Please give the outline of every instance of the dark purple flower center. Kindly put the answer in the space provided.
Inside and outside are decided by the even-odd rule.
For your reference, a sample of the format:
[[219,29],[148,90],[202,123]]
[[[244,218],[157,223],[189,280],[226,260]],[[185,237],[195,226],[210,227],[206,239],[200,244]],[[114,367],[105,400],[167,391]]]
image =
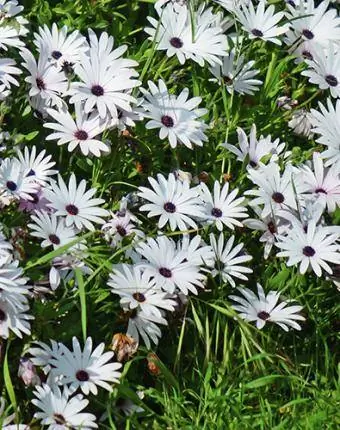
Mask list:
[[180,38],[176,37],[174,37],[170,39],[170,44],[174,47],[178,49],[182,47],[183,46],[183,42]]
[[34,170],[32,169],[30,169],[30,170],[27,174],[26,176],[28,177],[31,176],[35,176],[36,174]]
[[317,193],[320,193],[327,194],[327,191],[322,188],[318,188],[314,191]]
[[251,160],[249,161],[249,165],[253,168],[257,167],[257,163],[255,161]]
[[141,293],[136,292],[136,293],[133,294],[133,298],[137,301],[141,303],[145,301],[146,299],[145,295]]
[[211,215],[217,218],[218,218],[222,217],[223,213],[221,210],[222,209],[217,208],[213,208],[211,211]]
[[46,87],[44,82],[42,78],[38,77],[36,79],[36,84],[39,90],[45,90]]
[[80,370],[76,372],[76,377],[79,381],[84,382],[89,380],[90,378],[88,372],[84,370]]
[[126,229],[122,226],[121,225],[117,225],[116,228],[117,231],[119,235],[123,237],[127,235],[127,233]]
[[308,257],[312,257],[314,256],[316,251],[315,251],[313,247],[309,246],[305,246],[303,249],[303,254]]
[[93,85],[91,89],[92,94],[98,97],[104,95],[104,88],[102,86],[98,85]]
[[231,77],[227,76],[223,76],[223,80],[226,85],[229,85],[233,83],[233,79]]
[[58,60],[61,56],[62,58],[62,53],[60,51],[56,51],[56,50],[52,52],[51,56],[55,59]]
[[171,270],[167,268],[162,267],[162,268],[159,269],[159,273],[164,277],[167,278],[171,278],[172,274]]
[[275,202],[280,204],[284,202],[285,199],[284,198],[283,194],[279,192],[275,192],[272,194],[272,198]]
[[267,225],[269,232],[272,234],[276,233],[277,231],[276,227],[273,221],[270,221]]
[[312,55],[309,51],[305,50],[302,53],[303,58],[305,58],[309,60],[313,60],[313,56]]
[[338,81],[336,77],[333,75],[328,75],[325,77],[325,81],[327,82],[329,86],[334,87],[338,85]]
[[49,235],[49,239],[52,244],[58,245],[60,244],[60,240],[58,236],[54,234],[50,234],[52,235]]
[[66,209],[67,212],[71,215],[77,215],[79,213],[79,209],[74,205],[72,204],[68,204],[70,205],[67,205],[65,209]]
[[67,423],[67,422],[63,415],[57,413],[56,412],[53,416],[55,423],[59,425],[66,425]]
[[252,31],[251,29],[251,32],[254,36],[259,37],[263,37],[263,32],[261,30],[257,29],[253,29]]
[[37,204],[39,202],[39,198],[38,194],[30,194],[30,195],[32,199],[30,202],[34,204]]
[[258,318],[259,318],[263,320],[267,320],[270,316],[270,314],[265,311],[261,311],[257,314]]
[[4,311],[0,309],[0,321],[5,321],[7,317],[5,312]]
[[15,182],[11,181],[7,181],[6,183],[6,187],[11,191],[15,191],[17,188],[17,186]]
[[79,140],[84,141],[88,139],[88,133],[84,130],[78,130],[74,133],[74,137]]
[[174,122],[172,118],[170,116],[166,115],[164,115],[163,117],[162,115],[161,121],[164,126],[170,128],[174,126]]
[[314,37],[314,36],[313,32],[307,29],[304,29],[302,32],[303,36],[309,40],[313,39]]
[[171,202],[166,202],[163,207],[166,212],[171,213],[175,213],[176,211],[176,206]]

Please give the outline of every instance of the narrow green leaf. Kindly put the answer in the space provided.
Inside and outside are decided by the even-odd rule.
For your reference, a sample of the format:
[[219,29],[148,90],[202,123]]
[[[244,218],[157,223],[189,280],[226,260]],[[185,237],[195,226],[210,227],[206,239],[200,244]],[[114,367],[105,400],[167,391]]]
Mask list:
[[75,268],[74,270],[76,279],[78,286],[79,295],[80,299],[81,311],[81,321],[84,343],[86,342],[87,334],[87,318],[86,299],[86,295],[84,282],[83,275],[79,268]]
[[12,405],[15,410],[15,413],[17,410],[17,405],[16,398],[12,382],[8,365],[8,352],[9,350],[10,342],[8,342],[6,350],[5,359],[4,357],[3,371],[4,381],[5,387]]

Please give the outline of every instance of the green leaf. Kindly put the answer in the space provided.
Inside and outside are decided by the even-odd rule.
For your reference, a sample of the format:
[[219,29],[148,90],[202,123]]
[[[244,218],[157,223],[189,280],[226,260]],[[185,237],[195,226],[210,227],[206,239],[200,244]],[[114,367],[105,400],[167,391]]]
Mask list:
[[76,279],[78,286],[79,295],[80,299],[81,311],[81,323],[84,342],[85,343],[86,342],[87,334],[87,318],[86,299],[86,295],[84,282],[83,275],[80,269],[79,268],[75,268],[74,270]]
[[277,380],[285,377],[282,375],[277,375],[273,374],[275,375],[270,375],[262,377],[259,378],[249,382],[250,383],[245,384],[244,388],[251,389],[260,388],[260,387],[272,384]]
[[5,387],[12,405],[14,408],[16,413],[17,407],[17,405],[16,398],[11,378],[8,365],[8,354],[10,343],[11,342],[8,342],[5,355],[3,367],[3,372]]

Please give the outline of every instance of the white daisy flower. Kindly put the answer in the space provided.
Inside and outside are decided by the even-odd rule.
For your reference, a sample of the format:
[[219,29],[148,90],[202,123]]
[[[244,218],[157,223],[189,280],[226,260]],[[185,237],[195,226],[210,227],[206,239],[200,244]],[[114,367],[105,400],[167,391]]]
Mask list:
[[280,168],[275,162],[271,162],[266,166],[262,165],[258,170],[250,169],[248,175],[249,179],[256,185],[258,186],[258,189],[245,191],[245,195],[252,195],[256,197],[249,203],[252,206],[263,206],[261,216],[263,218],[271,214],[277,215],[277,212],[283,209],[296,209],[296,202],[293,184],[293,170],[289,164],[287,167],[281,177]]
[[112,247],[115,247],[122,242],[124,238],[134,234],[138,236],[140,234],[140,230],[137,229],[135,224],[138,220],[127,210],[123,210],[115,213],[110,212],[111,218],[108,222],[103,225],[101,229],[104,234],[106,240],[109,241]]
[[274,155],[282,154],[286,145],[277,138],[273,142],[270,135],[264,137],[262,134],[257,140],[256,133],[256,124],[252,124],[250,131],[249,138],[248,137],[243,129],[239,127],[237,128],[238,142],[239,148],[231,144],[225,143],[222,146],[226,148],[238,157],[236,158],[243,163],[248,156],[248,167],[253,168],[259,167],[260,162],[266,161],[263,159],[270,159]]
[[44,383],[42,387],[36,385],[34,393],[35,397],[32,402],[40,411],[35,413],[34,417],[41,421],[42,426],[48,426],[48,430],[66,429],[70,428],[87,430],[99,427],[96,423],[97,418],[93,414],[82,412],[89,403],[88,399],[84,399],[82,395],[77,395],[73,397],[69,397],[69,393],[67,389],[64,389],[63,392],[56,386],[51,387]]
[[340,40],[340,19],[337,15],[336,9],[328,9],[329,1],[323,1],[316,6],[313,0],[300,1],[298,5],[287,4],[288,12],[286,16],[289,22],[290,30],[286,33],[285,43],[291,46],[291,51],[301,57],[301,59],[313,59],[313,53],[315,46],[326,48],[331,40],[335,42]]
[[246,207],[242,205],[245,199],[244,197],[236,198],[239,189],[235,189],[229,193],[229,183],[227,182],[223,185],[222,190],[219,182],[215,180],[214,184],[213,195],[205,183],[200,183],[200,196],[203,202],[203,217],[205,222],[209,224],[215,224],[218,230],[222,231],[225,224],[225,226],[233,230],[236,225],[242,227],[243,224],[236,218],[245,218],[248,216]]
[[24,61],[23,66],[30,72],[30,76],[24,79],[31,85],[29,93],[29,97],[40,96],[45,102],[46,106],[52,106],[56,105],[59,109],[62,107],[64,102],[61,98],[67,90],[68,86],[67,78],[63,72],[59,72],[48,60],[46,53],[41,53],[37,64],[33,54],[26,48],[19,51]]
[[86,182],[84,179],[77,185],[75,176],[73,172],[69,180],[68,188],[60,175],[58,175],[58,184],[56,183],[51,184],[51,189],[46,189],[45,194],[51,203],[48,205],[56,210],[55,214],[58,216],[65,216],[66,227],[74,225],[80,230],[84,227],[89,230],[93,231],[95,229],[93,223],[104,224],[104,220],[100,217],[108,216],[109,212],[97,206],[105,202],[103,199],[96,198],[92,199],[92,197],[95,193],[97,189],[91,189],[86,191]]
[[248,279],[245,273],[253,273],[252,269],[243,266],[242,264],[248,261],[252,260],[252,256],[248,255],[242,254],[243,243],[238,244],[233,248],[235,236],[230,237],[224,247],[224,236],[221,232],[217,241],[214,234],[210,233],[210,243],[215,254],[215,267],[211,273],[213,277],[220,275],[224,282],[228,283],[233,287],[237,286],[233,278],[235,278],[247,281]]
[[313,52],[313,60],[304,60],[309,67],[309,69],[302,71],[301,74],[308,77],[310,82],[318,85],[320,89],[329,89],[331,96],[335,98],[340,97],[340,52],[334,45],[330,43],[328,49],[324,51],[324,48],[315,46]]
[[75,392],[79,387],[85,395],[92,394],[97,395],[98,392],[97,385],[111,392],[112,390],[111,383],[119,383],[120,372],[118,372],[122,365],[117,362],[109,362],[113,356],[113,352],[104,352],[105,344],[101,343],[92,352],[92,338],[88,337],[82,352],[79,342],[75,336],[72,340],[73,351],[69,350],[65,345],[60,344],[60,353],[59,357],[52,357],[50,361],[53,368],[51,371],[55,376],[62,376],[61,383],[69,386],[71,392]]
[[43,27],[39,27],[39,33],[34,33],[34,43],[42,54],[46,54],[51,62],[61,68],[65,65],[73,65],[80,62],[81,56],[89,50],[85,37],[80,34],[78,30],[76,30],[69,34],[67,26],[64,26],[58,30],[56,23],[53,23],[51,29],[45,24]]
[[316,142],[326,146],[328,148],[320,155],[326,159],[325,166],[335,165],[340,164],[340,100],[336,100],[336,105],[334,107],[330,98],[327,98],[327,107],[319,102],[319,107],[320,111],[311,108],[311,114],[310,119],[313,126],[312,131],[320,135],[316,140]]
[[[112,63],[108,63],[108,59],[99,55],[97,51],[91,49],[89,56],[83,55],[79,64],[75,66],[75,71],[81,81],[71,83],[71,87],[69,93],[71,95],[70,102],[72,103],[85,102],[84,107],[85,113],[89,113],[95,108],[97,109],[100,117],[105,118],[109,117],[118,118],[118,109],[122,109],[129,112],[132,111],[131,104],[138,101],[127,91],[138,86],[142,83],[134,78],[139,74],[133,69],[139,64],[132,60],[115,59]],[[114,51],[119,57],[126,51],[127,46],[123,46]]]
[[251,39],[259,38],[265,41],[270,41],[280,46],[282,43],[278,36],[288,31],[288,26],[284,25],[282,26],[278,26],[279,23],[284,16],[284,12],[275,13],[275,6],[272,4],[267,7],[266,0],[261,0],[255,9],[253,2],[250,2],[248,6],[243,6],[235,11],[235,15],[242,25],[244,30],[248,32],[248,37]]
[[309,112],[305,109],[299,109],[295,111],[294,110],[292,117],[288,123],[288,127],[292,129],[295,134],[306,137],[307,139],[311,139],[313,136],[311,119],[310,118],[310,112]]
[[157,181],[151,177],[148,178],[153,190],[145,187],[139,187],[138,196],[150,202],[141,206],[139,211],[148,211],[148,217],[160,216],[157,227],[163,228],[168,222],[172,231],[178,229],[185,232],[189,228],[197,229],[197,226],[192,217],[204,217],[201,207],[197,188],[190,188],[190,184],[186,181],[182,181],[176,180],[174,174],[170,173],[167,180],[162,174],[157,174]]
[[327,209],[329,213],[334,212],[340,205],[340,171],[339,166],[333,165],[330,169],[325,169],[320,153],[314,152],[313,157],[313,171],[308,165],[303,165],[300,170],[302,175],[297,175],[297,178],[300,183],[299,191],[304,194],[316,196],[318,201],[321,203],[323,207]]
[[34,317],[26,313],[29,311],[29,306],[24,302],[18,303],[17,301],[14,306],[12,302],[1,300],[0,298],[0,337],[6,339],[9,337],[10,329],[17,337],[22,338],[23,333],[29,335],[31,334],[29,320],[34,319]]
[[109,279],[108,284],[113,294],[117,294],[121,297],[120,304],[125,310],[130,310],[137,309],[147,316],[154,315],[157,317],[163,317],[159,309],[159,308],[171,311],[175,311],[176,302],[170,298],[168,294],[162,291],[156,284],[155,279],[151,278],[150,275],[143,271],[141,267],[124,264],[114,267]]
[[0,192],[4,197],[11,196],[17,199],[21,198],[29,200],[32,200],[32,194],[35,194],[39,189],[39,185],[33,182],[31,177],[26,175],[30,172],[22,169],[22,165],[19,160],[15,158],[11,159],[7,158],[3,160],[0,166]]
[[289,327],[291,327],[297,330],[301,330],[300,325],[295,321],[303,321],[306,319],[297,313],[302,309],[302,306],[288,306],[288,301],[283,301],[278,304],[280,292],[270,291],[266,296],[261,285],[257,284],[258,291],[257,295],[247,288],[237,287],[243,298],[235,295],[230,295],[228,298],[238,303],[231,307],[239,313],[241,318],[249,322],[256,321],[256,325],[258,329],[262,329],[265,326],[266,322],[272,322],[280,326],[284,331],[288,331]]
[[234,91],[242,95],[246,94],[253,95],[255,91],[259,90],[258,86],[262,85],[262,81],[253,78],[258,75],[260,71],[253,68],[255,61],[249,61],[245,64],[243,55],[236,55],[235,50],[231,50],[228,55],[223,58],[222,66],[216,65],[210,69],[211,72],[217,79],[210,79],[225,85],[227,90],[230,94]]
[[22,73],[22,71],[18,68],[14,66],[16,65],[15,61],[9,58],[1,58],[0,61],[0,82],[2,82],[6,88],[10,88],[11,84],[13,84],[19,87],[19,82],[11,75],[18,75]]
[[[244,225],[249,228],[254,230],[263,232],[259,240],[260,242],[265,244],[264,249],[264,258],[267,259],[269,255],[276,240],[276,234],[283,234],[289,227],[286,221],[279,217],[273,217],[271,214],[264,217],[261,217],[262,219],[249,218],[244,221]],[[253,209],[257,216],[261,216],[262,209],[255,206]]]
[[177,243],[179,252],[184,253],[186,261],[198,266],[202,266],[206,268],[209,268],[214,265],[215,255],[213,250],[211,246],[206,244],[202,239],[201,235],[196,235],[191,239],[189,234],[184,234],[181,240]]
[[43,150],[37,154],[37,150],[34,145],[31,149],[31,153],[27,146],[24,149],[24,153],[20,150],[17,152],[17,156],[20,163],[22,171],[27,172],[26,176],[30,177],[31,180],[36,182],[43,186],[50,181],[49,177],[56,174],[57,170],[50,169],[56,164],[54,161],[50,161],[52,157],[51,155],[45,156],[46,152],[47,151]]
[[172,294],[177,290],[181,291],[186,295],[190,292],[197,294],[197,287],[204,288],[206,277],[200,271],[200,266],[196,265],[189,261],[185,261],[186,256],[186,252],[179,252],[174,241],[165,236],[160,236],[155,239],[150,238],[144,243],[139,244],[136,248],[137,253],[139,253],[142,258],[138,264],[144,269],[147,275],[154,277],[157,287]]
[[146,315],[142,312],[135,311],[130,317],[128,322],[127,335],[131,336],[134,339],[139,343],[139,339],[141,336],[148,350],[151,348],[151,340],[157,346],[159,341],[162,335],[161,331],[157,324],[167,325],[167,321],[162,317],[158,317],[154,315]]
[[299,223],[292,222],[292,227],[286,236],[278,234],[276,246],[283,250],[277,253],[277,257],[289,257],[286,262],[287,266],[300,265],[299,269],[301,274],[305,274],[310,267],[319,278],[322,274],[322,269],[332,275],[332,270],[328,263],[340,264],[340,252],[339,245],[336,243],[339,238],[339,232],[332,232],[328,227],[316,226],[314,219],[308,223],[306,231]]
[[105,130],[106,125],[96,113],[89,115],[85,113],[81,103],[75,103],[75,120],[67,110],[62,110],[58,111],[53,109],[47,109],[47,113],[57,122],[47,122],[42,125],[47,128],[54,130],[54,132],[46,137],[46,140],[58,140],[57,144],[62,145],[68,143],[68,151],[71,152],[78,146],[83,154],[86,155],[92,154],[98,157],[101,156],[101,152],[108,153],[110,150],[109,146],[102,141],[94,138]]
[[76,239],[76,234],[73,228],[65,226],[65,222],[63,218],[58,218],[54,213],[50,214],[43,212],[36,212],[36,214],[31,216],[31,218],[34,224],[30,223],[27,225],[32,231],[30,232],[31,236],[32,236],[44,239],[41,243],[41,247],[43,248],[51,246],[55,249],[68,243]]
[[182,144],[191,149],[193,145],[203,146],[203,142],[208,141],[207,137],[204,133],[208,126],[199,118],[207,113],[207,109],[198,109],[197,106],[201,103],[202,99],[198,96],[188,100],[189,90],[186,88],[177,96],[168,93],[168,90],[163,80],[159,80],[158,87],[151,81],[148,82],[149,90],[141,89],[145,98],[142,105],[146,112],[142,116],[152,119],[146,123],[146,129],[151,129],[160,128],[159,135],[161,140],[168,138],[171,148],[175,148],[178,144]]
[[184,64],[186,60],[191,59],[203,67],[205,62],[212,66],[215,64],[221,64],[220,56],[226,55],[225,49],[227,39],[219,22],[219,16],[212,13],[211,8],[206,9],[203,3],[198,10],[192,12],[186,7],[181,7],[176,13],[173,9],[172,5],[168,4],[163,9],[159,11],[160,16],[159,21],[150,17],[147,18],[152,26],[145,28],[145,32],[151,36],[148,38],[154,42],[157,50],[167,50],[167,57],[177,56],[180,64]]

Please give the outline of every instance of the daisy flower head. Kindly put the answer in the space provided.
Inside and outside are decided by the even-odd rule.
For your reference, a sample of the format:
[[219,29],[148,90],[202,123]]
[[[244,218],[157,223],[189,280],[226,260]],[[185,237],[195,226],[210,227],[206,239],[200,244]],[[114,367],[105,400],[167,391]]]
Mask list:
[[54,130],[54,132],[46,137],[46,140],[57,140],[57,145],[63,145],[68,143],[68,151],[71,152],[78,146],[83,154],[88,157],[89,153],[99,157],[104,153],[108,153],[110,151],[110,147],[101,140],[96,139],[96,136],[100,135],[106,128],[106,123],[101,120],[99,116],[95,113],[89,115],[85,113],[83,107],[80,103],[75,103],[75,120],[67,110],[62,110],[58,111],[53,109],[47,109],[47,112],[56,122],[48,122],[44,123],[44,127]]
[[5,248],[6,252],[4,252],[4,246],[2,243],[2,248],[0,264],[0,299],[6,300],[14,303],[19,303],[18,306],[19,308],[20,302],[26,303],[27,299],[26,297],[30,292],[30,287],[27,283],[28,279],[23,276],[23,269],[17,266],[19,265],[18,260],[13,260],[12,255],[8,252],[12,249]]
[[104,220],[100,217],[106,217],[110,212],[97,206],[105,202],[103,199],[96,198],[92,198],[97,190],[95,189],[90,189],[86,191],[86,181],[83,179],[77,186],[76,178],[73,172],[72,174],[67,187],[64,181],[60,175],[58,175],[58,183],[51,183],[51,189],[45,189],[46,196],[50,202],[49,206],[56,210],[55,215],[60,216],[65,216],[65,223],[67,228],[73,225],[80,230],[84,227],[90,231],[94,231],[94,223],[104,224]]
[[216,225],[217,229],[221,232],[225,226],[233,230],[237,226],[241,227],[244,225],[237,219],[241,218],[245,218],[248,216],[246,207],[243,204],[245,197],[240,197],[236,198],[239,189],[234,189],[229,194],[229,184],[227,181],[221,189],[221,185],[217,180],[214,183],[213,193],[212,194],[206,184],[202,182],[198,185],[200,192],[200,197],[202,201],[203,209],[203,223],[212,224]]
[[50,62],[54,64],[59,68],[65,68],[66,65],[70,66],[80,62],[81,55],[87,52],[89,48],[85,37],[80,34],[78,30],[73,31],[71,34],[68,34],[68,29],[66,25],[59,29],[56,23],[53,23],[50,29],[45,23],[43,27],[39,27],[39,32],[34,34],[34,43],[41,54],[46,54]]
[[148,217],[160,216],[158,223],[158,227],[163,228],[168,222],[172,231],[178,229],[185,232],[189,228],[197,229],[197,226],[193,218],[203,216],[197,188],[190,188],[189,182],[177,180],[174,174],[170,173],[167,180],[162,174],[157,174],[157,180],[151,177],[148,178],[153,190],[145,187],[139,187],[138,196],[143,199],[149,202],[140,207],[140,211],[148,211]]
[[45,197],[43,188],[39,188],[39,189],[35,191],[35,193],[30,195],[31,200],[20,198],[19,209],[19,210],[27,212],[33,213],[36,211],[40,211],[51,212],[52,210],[51,208],[47,206],[49,202]]
[[101,229],[104,234],[105,239],[110,242],[111,246],[115,247],[122,242],[124,238],[130,236],[134,234],[139,235],[140,231],[136,227],[135,223],[138,222],[137,218],[132,215],[130,211],[124,210],[114,213],[110,212],[111,218],[108,222],[103,225]]
[[332,97],[336,98],[340,97],[340,50],[332,43],[330,43],[327,49],[315,46],[313,52],[313,59],[310,60],[306,59],[305,61],[309,68],[301,72],[301,74],[308,77],[310,82],[318,85],[320,89],[329,89]]
[[326,106],[319,102],[319,110],[311,109],[311,114],[310,119],[313,127],[312,131],[320,136],[316,138],[316,142],[326,146],[326,150],[322,152],[322,158],[326,159],[325,166],[336,165],[340,163],[340,100],[336,100],[335,106],[333,106],[331,99],[328,97]]
[[219,275],[221,276],[224,282],[228,283],[233,287],[237,286],[233,277],[245,281],[249,280],[245,274],[254,272],[249,268],[242,265],[242,264],[248,261],[252,260],[252,256],[242,253],[243,243],[241,243],[233,247],[235,239],[232,235],[225,244],[224,241],[224,236],[221,232],[217,240],[214,234],[210,233],[210,243],[215,255],[215,267],[212,271],[212,276],[215,277]]
[[99,116],[103,119],[118,118],[118,108],[130,112],[132,111],[131,104],[138,101],[129,93],[131,89],[138,86],[142,83],[134,78],[139,75],[133,68],[139,64],[134,61],[130,60],[125,61],[119,58],[126,50],[127,46],[123,46],[113,51],[115,59],[110,62],[96,50],[91,47],[89,55],[83,55],[80,63],[76,65],[75,71],[80,81],[71,83],[71,87],[68,93],[71,95],[70,102],[75,103],[84,102],[84,110],[86,114],[90,113],[95,108],[98,112]]
[[272,322],[280,326],[284,331],[288,331],[289,327],[293,328],[297,330],[301,330],[301,327],[297,321],[303,321],[306,319],[301,315],[297,313],[302,310],[302,306],[295,305],[293,306],[287,306],[289,302],[287,301],[282,301],[278,304],[280,296],[280,292],[271,291],[266,295],[261,285],[257,283],[257,295],[248,288],[240,287],[237,288],[242,296],[230,295],[229,298],[238,304],[232,304],[232,308],[238,312],[240,317],[245,320],[251,322],[256,321],[256,327],[261,330],[267,322]]
[[34,417],[41,421],[42,426],[48,426],[49,430],[65,429],[70,428],[86,430],[97,428],[96,418],[93,414],[82,412],[89,403],[81,394],[71,397],[67,388],[62,391],[56,386],[51,387],[47,384],[43,384],[42,386],[36,386],[34,392],[35,398],[31,401],[40,411],[35,413]]
[[82,351],[80,344],[76,337],[72,338],[73,351],[69,350],[64,344],[60,344],[60,355],[57,357],[52,357],[50,361],[53,368],[51,371],[55,376],[60,376],[62,385],[68,385],[72,393],[79,388],[87,396],[90,392],[96,396],[98,392],[97,385],[111,392],[112,390],[111,383],[119,383],[120,372],[118,372],[122,365],[116,362],[110,362],[113,356],[113,352],[104,352],[105,344],[101,343],[92,352],[93,346],[92,338],[88,337],[85,343],[84,350]]
[[142,257],[138,264],[144,269],[146,274],[154,278],[156,287],[172,294],[176,291],[180,291],[187,296],[189,292],[197,295],[197,287],[204,288],[206,276],[201,273],[201,267],[194,262],[186,261],[187,254],[183,251],[179,252],[174,241],[165,236],[158,236],[156,239],[150,238],[145,242],[137,245],[136,252]]
[[329,213],[334,212],[340,205],[340,171],[339,166],[334,165],[328,169],[324,167],[324,163],[320,154],[314,151],[313,158],[313,169],[306,165],[302,166],[301,171],[301,176],[297,176],[301,183],[300,187],[302,193],[316,197],[323,207],[327,209]]
[[31,152],[26,145],[23,152],[19,150],[17,153],[17,157],[21,165],[21,170],[27,172],[26,176],[30,177],[31,180],[36,182],[43,186],[50,181],[49,177],[56,174],[57,170],[50,169],[55,165],[55,161],[50,161],[52,157],[51,155],[45,156],[47,150],[43,150],[37,154],[37,150],[35,146],[32,147]]
[[271,214],[277,215],[279,210],[286,209],[296,209],[296,201],[293,183],[293,170],[289,164],[282,175],[280,173],[280,168],[278,164],[272,161],[267,166],[261,165],[257,170],[253,169],[249,169],[248,177],[258,188],[253,190],[249,190],[244,193],[247,195],[252,195],[256,197],[249,203],[252,207],[257,206],[262,207],[261,217],[265,217]]
[[237,159],[243,163],[248,156],[249,159],[248,164],[248,168],[255,168],[259,166],[260,162],[264,162],[264,158],[270,158],[274,155],[278,155],[282,153],[285,147],[285,143],[281,142],[278,138],[272,141],[270,135],[265,137],[261,135],[260,138],[257,138],[256,123],[251,126],[249,137],[248,137],[243,129],[239,127],[237,128],[238,144],[239,147],[226,143],[221,145],[237,156]]
[[328,9],[329,1],[323,1],[316,6],[314,0],[305,0],[296,5],[287,4],[288,11],[286,14],[289,24],[290,30],[286,33],[285,43],[291,46],[291,50],[302,59],[313,59],[313,51],[316,46],[327,48],[329,42],[333,41],[336,42],[340,40],[340,19],[335,8]]
[[25,81],[31,85],[29,93],[30,97],[40,96],[45,101],[45,105],[50,107],[53,106],[62,107],[64,103],[61,97],[64,95],[68,87],[67,79],[64,73],[59,71],[48,60],[47,52],[41,52],[37,63],[32,53],[28,49],[24,48],[19,52],[24,61],[22,64],[29,72],[30,76],[26,77]]
[[305,274],[310,267],[319,278],[322,274],[322,269],[326,271],[328,274],[332,274],[332,269],[328,263],[340,264],[340,248],[337,242],[339,238],[339,231],[334,232],[327,227],[321,225],[317,226],[314,220],[311,220],[305,228],[299,223],[293,221],[291,230],[285,235],[278,235],[276,246],[282,250],[276,254],[279,257],[288,257],[287,266],[299,265],[300,274]]
[[155,280],[140,267],[123,264],[113,268],[108,284],[111,288],[111,292],[120,296],[120,303],[124,310],[130,310],[137,309],[147,316],[154,315],[158,317],[162,317],[161,309],[172,311],[175,311],[176,302],[170,298],[168,294],[157,287]]
[[51,358],[58,358],[61,353],[60,352],[59,344],[55,340],[50,340],[50,345],[40,341],[35,341],[33,346],[28,349],[28,353],[31,355],[30,359],[33,364],[38,367],[42,368],[45,374],[48,374],[52,368],[50,362]]
[[220,56],[226,55],[225,47],[227,40],[219,21],[218,16],[211,13],[211,8],[206,9],[203,3],[198,10],[192,12],[186,7],[182,7],[175,11],[172,4],[167,4],[162,10],[158,10],[159,16],[159,21],[148,16],[148,20],[152,26],[145,28],[145,32],[150,35],[149,39],[156,43],[156,50],[166,50],[167,57],[177,56],[178,60],[182,65],[190,58],[203,68],[205,61],[212,66],[215,64],[221,64]]
[[0,166],[0,193],[3,196],[10,196],[16,199],[20,199],[21,198],[29,200],[33,200],[32,195],[36,193],[39,188],[39,184],[33,181],[32,182],[32,177],[28,176],[29,171],[24,171],[21,163],[18,159],[14,158],[7,158],[3,160]]
[[58,249],[57,248],[66,244],[76,239],[76,234],[73,228],[65,226],[65,222],[63,218],[58,218],[54,213],[50,214],[46,212],[36,212],[36,214],[31,216],[31,218],[34,223],[29,223],[27,226],[32,230],[30,234],[35,237],[43,239],[41,243],[41,247],[44,248],[49,246],[53,246],[53,249]]
[[275,8],[273,4],[266,7],[266,0],[261,0],[255,9],[253,2],[250,2],[248,6],[243,5],[235,11],[235,15],[238,20],[242,24],[243,28],[247,32],[250,39],[254,39],[259,38],[265,41],[269,41],[281,46],[282,43],[278,36],[288,31],[288,26],[285,25],[281,26],[278,25],[281,20],[284,16],[284,12],[275,13]]
[[2,18],[0,21],[1,25],[0,41],[0,49],[7,51],[9,46],[10,47],[21,48],[21,49],[25,46],[24,42],[20,40],[20,36],[24,34],[21,33],[23,33],[22,29],[19,29],[12,25],[5,23]]
[[186,88],[177,96],[170,94],[164,81],[159,80],[158,87],[152,82],[148,81],[149,91],[142,89],[144,100],[141,105],[145,110],[144,117],[150,118],[150,121],[146,123],[146,128],[151,129],[160,128],[159,135],[161,140],[168,138],[171,148],[175,148],[178,144],[182,144],[191,149],[194,145],[203,146],[203,142],[207,141],[207,137],[204,133],[208,126],[203,122],[200,118],[207,113],[207,109],[197,108],[202,100],[199,96],[189,99],[189,90]]
[[177,243],[179,252],[183,252],[185,255],[185,260],[191,263],[204,268],[209,268],[214,265],[215,255],[213,250],[211,246],[205,243],[200,235],[196,234],[192,239],[189,234],[184,234],[180,241]]
[[215,80],[225,85],[227,90],[231,95],[234,91],[242,95],[246,94],[253,95],[255,91],[258,91],[262,81],[254,78],[258,75],[260,71],[253,68],[255,61],[249,61],[245,63],[243,54],[237,55],[235,50],[231,50],[223,59],[222,66],[216,65],[210,69],[211,73],[215,76],[216,79],[210,79]]
[[313,136],[311,119],[310,118],[310,112],[305,109],[299,109],[295,111],[294,110],[292,117],[288,123],[288,127],[291,128],[296,135],[303,136],[307,138],[307,139],[311,139]]

